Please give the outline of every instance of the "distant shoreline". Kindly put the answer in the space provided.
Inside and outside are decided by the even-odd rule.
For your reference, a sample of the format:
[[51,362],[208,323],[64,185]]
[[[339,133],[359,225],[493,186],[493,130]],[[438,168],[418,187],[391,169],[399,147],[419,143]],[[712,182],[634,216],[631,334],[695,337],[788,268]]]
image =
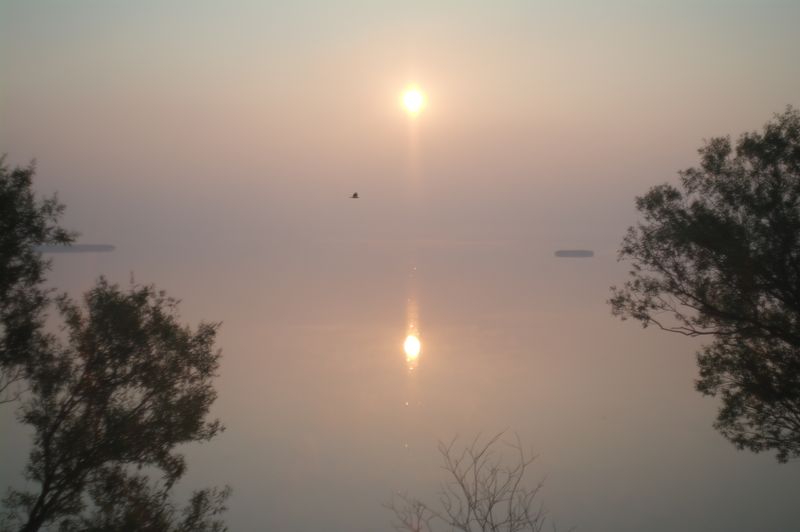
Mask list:
[[115,246],[106,244],[75,244],[71,245],[50,245],[36,246],[35,250],[41,253],[85,253],[110,252],[115,250]]
[[563,258],[588,258],[594,256],[594,251],[591,250],[575,249],[573,250],[559,250],[555,251],[555,256]]

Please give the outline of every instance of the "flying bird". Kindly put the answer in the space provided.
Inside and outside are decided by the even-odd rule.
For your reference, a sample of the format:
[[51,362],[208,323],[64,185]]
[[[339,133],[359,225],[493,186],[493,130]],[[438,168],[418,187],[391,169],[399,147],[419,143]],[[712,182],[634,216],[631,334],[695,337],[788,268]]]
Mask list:
[[348,197],[351,199],[359,199],[359,196],[357,192],[355,192],[350,196]]

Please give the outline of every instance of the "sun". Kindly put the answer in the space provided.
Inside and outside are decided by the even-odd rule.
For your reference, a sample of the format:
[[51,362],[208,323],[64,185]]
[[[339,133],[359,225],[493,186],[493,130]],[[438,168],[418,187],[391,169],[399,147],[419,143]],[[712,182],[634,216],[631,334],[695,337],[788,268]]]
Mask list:
[[421,111],[425,104],[425,96],[419,88],[413,86],[406,89],[403,94],[402,99],[403,105],[408,113],[412,115],[416,115]]
[[412,361],[416,360],[419,356],[421,345],[420,341],[418,337],[414,335],[408,335],[405,340],[403,347],[406,354],[407,361],[411,362]]

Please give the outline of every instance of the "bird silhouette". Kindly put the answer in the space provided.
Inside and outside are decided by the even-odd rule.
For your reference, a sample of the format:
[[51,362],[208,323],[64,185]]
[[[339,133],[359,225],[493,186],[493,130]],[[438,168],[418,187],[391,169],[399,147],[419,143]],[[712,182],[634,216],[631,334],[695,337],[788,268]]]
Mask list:
[[359,196],[357,192],[355,192],[350,196],[348,197],[351,199],[359,199]]

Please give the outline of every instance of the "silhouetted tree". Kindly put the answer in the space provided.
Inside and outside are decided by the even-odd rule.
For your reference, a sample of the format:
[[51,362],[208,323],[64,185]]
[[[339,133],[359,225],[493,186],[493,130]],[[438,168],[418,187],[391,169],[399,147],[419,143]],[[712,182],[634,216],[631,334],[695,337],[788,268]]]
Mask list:
[[483,444],[478,436],[466,447],[457,449],[455,439],[448,444],[440,443],[439,448],[449,478],[442,486],[439,498],[439,504],[435,507],[403,494],[398,494],[387,507],[394,512],[396,520],[394,524],[396,530],[414,532],[432,532],[438,523],[446,529],[464,532],[540,532],[546,523],[546,514],[536,499],[542,484],[529,487],[525,478],[528,467],[536,457],[526,454],[518,438],[514,443],[508,444],[517,458],[508,464],[495,449],[501,442],[502,433],[494,436]]
[[764,126],[763,131],[741,135],[734,149],[729,138],[713,138],[700,149],[701,166],[680,172],[681,186],[660,184],[635,201],[644,221],[629,229],[620,249],[620,259],[632,261],[631,277],[621,289],[613,287],[612,307],[615,315],[689,336],[709,335],[714,339],[697,354],[700,371],[696,389],[707,395],[719,396],[723,402],[714,426],[740,449],[775,451],[780,462],[800,456],[800,112],[790,107]]
[[60,532],[99,532],[114,531],[159,532],[221,532],[227,529],[218,517],[225,509],[224,503],[230,492],[229,487],[222,490],[211,489],[203,490],[194,493],[186,507],[180,513],[168,500],[168,490],[162,485],[153,484],[146,476],[126,474],[118,465],[101,470],[91,488],[91,496],[95,509],[88,515],[62,523]]
[[37,349],[37,343],[41,342],[41,326],[49,292],[41,287],[50,264],[35,249],[37,245],[51,244],[66,244],[72,241],[76,235],[61,228],[57,223],[64,209],[55,196],[38,201],[32,189],[32,179],[35,172],[34,166],[10,169],[5,164],[4,157],[0,157],[0,403],[15,398],[16,394],[10,393],[13,384],[22,380],[24,373],[24,364],[30,352]]
[[[63,341],[50,334],[38,349],[28,354],[26,377],[28,389],[20,411],[20,420],[33,429],[34,443],[26,470],[26,478],[39,486],[33,491],[11,491],[5,500],[7,529],[32,532],[51,524],[63,531],[82,530],[138,530],[154,531],[225,530],[217,516],[229,491],[206,490],[196,493],[182,515],[167,500],[168,491],[186,470],[185,458],[174,450],[179,444],[209,440],[221,430],[219,422],[205,419],[216,396],[211,383],[218,366],[219,352],[213,347],[217,325],[202,323],[194,331],[178,322],[176,302],[150,286],[133,286],[126,292],[102,279],[85,295],[83,307],[62,295],[56,303],[65,324]],[[158,481],[135,472],[142,468],[161,474]]]

